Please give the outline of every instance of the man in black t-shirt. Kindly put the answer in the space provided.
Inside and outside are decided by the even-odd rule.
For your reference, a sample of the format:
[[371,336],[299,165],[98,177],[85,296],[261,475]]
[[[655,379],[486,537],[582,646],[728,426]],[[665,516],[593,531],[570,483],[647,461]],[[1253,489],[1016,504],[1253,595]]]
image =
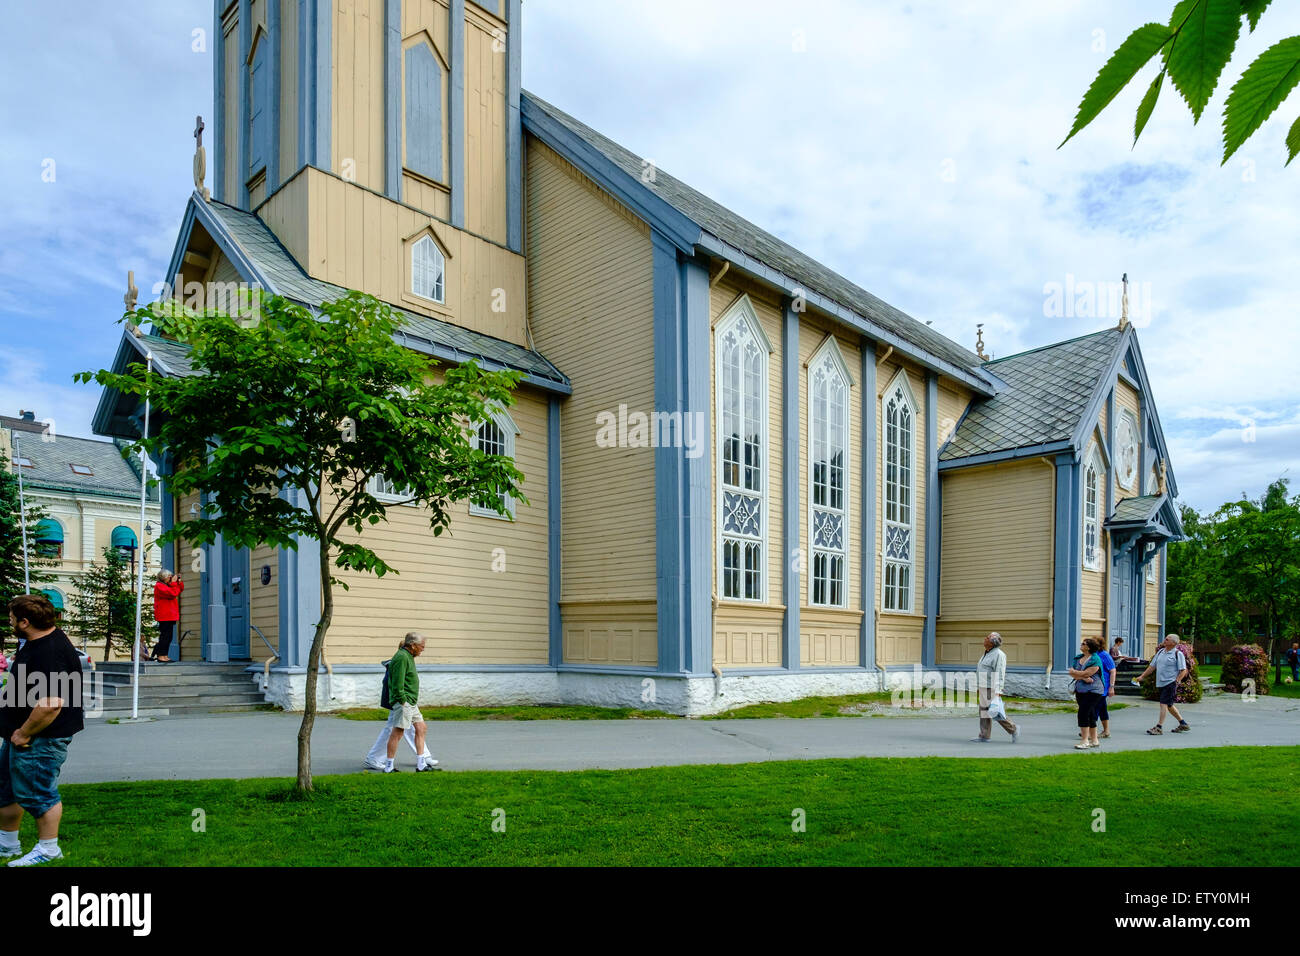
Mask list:
[[[9,601],[9,623],[23,644],[11,662],[8,678],[0,695],[0,813],[0,859],[18,856],[8,866],[25,866],[48,862],[63,856],[58,844],[58,829],[63,809],[57,783],[71,737],[83,729],[81,662],[66,634],[58,628],[55,610],[44,594],[26,594]],[[20,855],[19,830],[24,809],[36,819],[39,842],[27,855]]]

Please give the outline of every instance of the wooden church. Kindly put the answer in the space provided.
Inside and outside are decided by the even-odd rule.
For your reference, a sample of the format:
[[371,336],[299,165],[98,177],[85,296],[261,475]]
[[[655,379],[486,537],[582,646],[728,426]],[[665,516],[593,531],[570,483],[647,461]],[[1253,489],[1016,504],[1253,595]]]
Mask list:
[[[466,505],[437,540],[417,507],[396,505],[368,543],[401,573],[381,579],[345,572],[327,645],[321,707],[375,704],[383,661],[408,630],[427,634],[421,689],[429,703],[561,702],[635,706],[699,715],[753,701],[878,690],[927,671],[971,670],[988,630],[1002,633],[1014,689],[1059,694],[1082,636],[1123,636],[1131,653],[1152,652],[1164,625],[1165,544],[1182,534],[1173,500],[1177,487],[1134,328],[1121,326],[993,361],[960,346],[520,87],[520,0],[216,0],[211,194],[203,184],[203,150],[166,278],[175,288],[260,286],[311,307],[358,288],[404,312],[403,343],[443,365],[468,360],[524,373],[514,407],[475,428],[481,446],[515,458],[528,500],[506,517]],[[267,700],[302,707],[307,651],[320,608],[320,575],[311,540],[294,550],[236,549],[216,542],[200,563],[180,544],[166,558],[187,581],[181,623],[186,653],[209,661],[270,660]],[[162,374],[192,375],[183,344],[126,334],[114,361],[120,370],[149,350]],[[97,433],[136,437],[141,412],[128,397],[106,390],[95,415]],[[202,502],[174,499],[163,486],[164,524],[185,521]]]

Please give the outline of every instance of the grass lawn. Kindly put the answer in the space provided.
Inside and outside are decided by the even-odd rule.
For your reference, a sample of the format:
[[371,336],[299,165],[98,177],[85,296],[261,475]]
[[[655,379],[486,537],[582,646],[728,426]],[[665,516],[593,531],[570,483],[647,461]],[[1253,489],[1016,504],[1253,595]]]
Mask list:
[[[907,708],[892,708],[893,698],[891,691],[826,697],[807,697],[788,702],[753,704],[701,718],[713,720],[767,718],[806,718],[884,716],[883,710],[888,707],[895,713],[915,713]],[[1073,702],[1005,696],[1008,713],[1075,713],[1078,706]],[[1123,703],[1111,703],[1109,710],[1123,709],[1127,705]],[[972,698],[971,709],[975,706]]]
[[[1291,699],[1300,699],[1300,684],[1295,683],[1289,684],[1274,682],[1275,670],[1270,667],[1269,676],[1269,696],[1274,696]],[[1201,677],[1212,683],[1221,683],[1221,665],[1198,665],[1198,671]],[[1290,676],[1289,668],[1285,667],[1281,670],[1284,678]]]
[[[1075,866],[1292,865],[1300,848],[1300,748],[1242,747],[988,759],[929,758],[832,760],[584,772],[480,772],[320,777],[313,797],[299,800],[287,779],[182,781],[65,785],[62,836],[68,865],[608,865],[1062,865]],[[206,832],[192,832],[195,808],[205,811]],[[1106,811],[1106,832],[1093,831],[1094,809]],[[806,812],[806,832],[792,832],[795,810]],[[496,809],[504,810],[505,832],[493,832]],[[22,839],[26,848],[35,834],[25,818]],[[148,808],[148,830],[141,830],[141,808]],[[1181,808],[1171,826],[1171,799]]]

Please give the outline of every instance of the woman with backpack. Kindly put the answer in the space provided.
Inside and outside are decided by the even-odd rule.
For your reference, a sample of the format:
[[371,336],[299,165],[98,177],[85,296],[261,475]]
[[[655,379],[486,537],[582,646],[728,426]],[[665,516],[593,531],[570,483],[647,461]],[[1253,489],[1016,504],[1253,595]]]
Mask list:
[[1080,657],[1076,658],[1075,666],[1068,669],[1068,675],[1074,679],[1074,689],[1078,707],[1078,723],[1082,739],[1075,749],[1082,750],[1098,748],[1097,719],[1098,708],[1105,693],[1105,689],[1098,643],[1092,637],[1082,640]]

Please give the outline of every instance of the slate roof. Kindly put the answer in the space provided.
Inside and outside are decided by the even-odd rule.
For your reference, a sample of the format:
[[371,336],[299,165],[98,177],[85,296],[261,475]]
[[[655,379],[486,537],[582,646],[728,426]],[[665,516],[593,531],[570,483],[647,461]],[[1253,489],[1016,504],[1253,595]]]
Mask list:
[[[657,167],[653,181],[644,185],[711,235],[801,284],[803,288],[824,296],[949,363],[980,377],[981,360],[978,355],[882,300],[837,273]],[[597,150],[626,173],[643,182],[644,159],[548,103],[525,91],[524,99]]]
[[1107,521],[1108,525],[1114,523],[1139,522],[1149,522],[1159,509],[1165,496],[1158,494],[1124,498],[1117,503],[1111,516]]
[[1114,328],[988,362],[983,366],[1008,386],[989,399],[974,402],[941,452],[940,461],[953,461],[977,455],[1070,440],[1098,386],[1099,380],[1113,362],[1123,332]]
[[[140,477],[137,458],[124,459],[121,452],[124,443],[102,441],[57,435],[52,443],[28,439],[21,442],[21,457],[31,460],[33,468],[22,468],[24,486],[30,487],[139,499]],[[88,466],[94,474],[88,476],[76,474],[70,467],[74,464]],[[147,501],[158,502],[157,487],[148,489]]]
[[[260,218],[253,214],[214,200],[206,205],[215,214],[243,253],[277,293],[309,307],[314,307],[343,295],[348,291],[341,286],[309,277]],[[551,381],[569,384],[564,375],[540,354],[525,347],[432,318],[413,314],[393,306],[403,318],[403,329],[410,334],[456,352],[467,360],[471,358],[490,361]]]

